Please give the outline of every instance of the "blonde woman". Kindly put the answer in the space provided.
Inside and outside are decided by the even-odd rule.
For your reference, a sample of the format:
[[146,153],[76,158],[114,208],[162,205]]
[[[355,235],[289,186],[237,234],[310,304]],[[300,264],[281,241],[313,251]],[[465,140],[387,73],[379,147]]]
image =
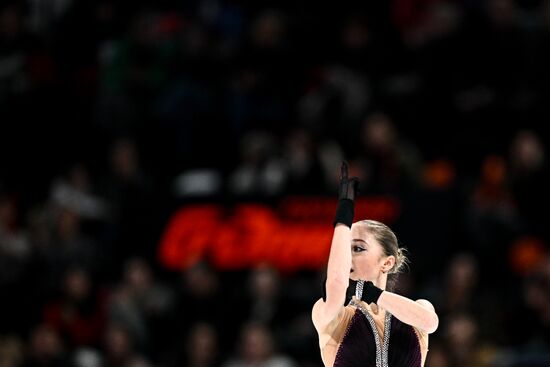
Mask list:
[[357,178],[348,178],[348,165],[343,162],[339,191],[339,201],[334,223],[334,231],[328,263],[324,296],[315,303],[312,310],[312,321],[318,333],[321,357],[325,366],[343,367],[402,367],[419,367],[424,366],[428,349],[428,334],[432,333],[438,328],[438,317],[430,301],[420,299],[415,301],[392,292],[388,288],[388,275],[398,273],[406,259],[394,233],[385,224],[371,220],[364,220],[353,223],[354,203],[358,182]]

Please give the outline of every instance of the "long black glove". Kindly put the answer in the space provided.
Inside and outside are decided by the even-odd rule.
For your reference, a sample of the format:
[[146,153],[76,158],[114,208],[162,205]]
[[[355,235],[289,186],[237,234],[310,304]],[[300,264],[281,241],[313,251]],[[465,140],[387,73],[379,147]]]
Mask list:
[[341,173],[338,194],[338,205],[333,224],[335,226],[340,223],[345,225],[351,228],[353,222],[354,212],[354,201],[358,191],[359,181],[357,177],[348,178],[348,164],[344,161],[341,166]]

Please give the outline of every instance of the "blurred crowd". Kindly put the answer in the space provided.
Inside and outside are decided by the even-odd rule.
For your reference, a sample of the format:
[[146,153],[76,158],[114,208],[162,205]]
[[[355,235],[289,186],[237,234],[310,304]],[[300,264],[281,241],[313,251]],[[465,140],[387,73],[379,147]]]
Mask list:
[[400,276],[398,293],[432,301],[440,317],[440,327],[431,337],[426,367],[491,367],[550,366],[550,236],[544,208],[549,207],[546,121],[550,120],[550,0],[418,0],[314,2],[309,1],[173,0],[1,0],[0,13],[0,367],[60,366],[75,367],[270,367],[321,366],[317,337],[309,316],[312,305],[319,297],[324,269],[284,273],[266,263],[237,271],[220,271],[204,261],[179,272],[166,270],[157,260],[158,242],[173,211],[191,202],[214,202],[224,205],[244,200],[272,204],[289,195],[334,197],[340,163],[345,158],[361,183],[361,195],[389,195],[399,200],[401,212],[392,227],[411,256],[410,270]]

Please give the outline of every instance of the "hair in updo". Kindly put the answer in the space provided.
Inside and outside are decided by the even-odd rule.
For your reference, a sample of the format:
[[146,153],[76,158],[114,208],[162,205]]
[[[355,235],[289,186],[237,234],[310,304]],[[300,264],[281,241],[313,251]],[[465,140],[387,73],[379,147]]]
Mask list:
[[385,224],[374,220],[363,220],[356,223],[367,230],[367,232],[371,233],[381,246],[383,250],[384,255],[389,256],[395,256],[395,263],[388,273],[388,280],[387,289],[392,289],[397,281],[398,274],[402,272],[404,268],[408,266],[409,261],[406,255],[406,248],[400,248],[398,242],[397,238],[393,231]]

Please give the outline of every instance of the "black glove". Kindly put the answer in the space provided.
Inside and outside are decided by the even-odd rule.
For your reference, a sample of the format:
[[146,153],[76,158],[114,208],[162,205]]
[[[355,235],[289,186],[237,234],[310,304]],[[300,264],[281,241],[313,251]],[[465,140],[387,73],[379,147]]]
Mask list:
[[[368,304],[374,303],[377,304],[377,302],[383,290],[377,287],[370,281],[360,281],[363,282],[363,288],[361,296],[361,300],[364,301]],[[357,281],[352,281],[355,282],[355,288],[357,288],[359,282]]]
[[352,226],[354,214],[354,201],[358,190],[359,182],[357,177],[348,178],[348,164],[344,161],[341,166],[341,174],[338,193],[338,205],[333,225],[335,226],[340,223],[350,227]]
[[[374,303],[376,304],[383,290],[377,287],[370,281],[365,282],[361,281],[363,284],[363,290],[361,294],[361,300],[366,302],[368,304]],[[348,287],[346,291],[346,298],[345,296],[344,306],[348,305],[354,295],[356,295],[356,291],[358,282],[349,278],[349,283]],[[326,276],[325,278],[323,288],[323,292],[322,297],[325,302],[326,300]]]

